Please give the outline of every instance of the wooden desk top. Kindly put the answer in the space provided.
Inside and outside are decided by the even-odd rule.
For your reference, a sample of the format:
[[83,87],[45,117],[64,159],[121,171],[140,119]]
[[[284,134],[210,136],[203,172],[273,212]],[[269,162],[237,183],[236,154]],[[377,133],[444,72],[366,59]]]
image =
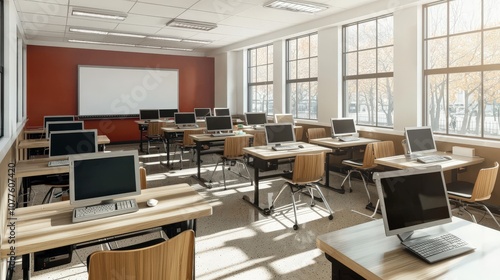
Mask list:
[[[15,209],[14,220],[16,224],[15,235],[16,256],[61,246],[73,244],[156,227],[182,221],[204,217],[212,214],[212,207],[200,194],[187,184],[172,185],[142,190],[141,195],[135,197],[140,208],[137,212],[73,224],[71,220],[73,206],[67,201]],[[9,251],[8,239],[4,237],[1,249],[1,258],[6,258]],[[145,202],[151,198],[156,198],[160,202],[154,207],[148,207]],[[10,230],[7,226],[5,236],[10,236]]]
[[426,164],[418,162],[414,159],[415,160],[408,159],[403,155],[399,155],[390,157],[375,159],[375,163],[381,165],[387,166],[395,168],[400,169],[415,167],[419,167],[433,165],[440,165],[444,171],[449,170],[455,169],[467,166],[478,164],[484,161],[484,158],[478,157],[470,157],[455,155],[443,152],[437,152],[431,154],[451,156],[453,160],[441,161],[443,162],[430,163]]
[[[45,148],[49,147],[49,140],[45,138],[41,138],[43,139],[26,139],[19,142],[18,149],[43,148]],[[99,135],[97,136],[98,144],[108,144],[110,143],[110,139],[105,135]]]
[[360,136],[359,140],[355,141],[350,141],[344,142],[337,139],[335,139],[331,137],[328,137],[324,138],[319,138],[310,140],[310,143],[313,144],[334,148],[343,148],[359,146],[363,146],[367,144],[380,141],[381,140],[366,138],[361,138]]
[[430,233],[451,232],[477,248],[474,252],[433,264],[429,264],[405,250],[396,236],[386,237],[383,224],[381,219],[321,235],[316,240],[317,247],[327,254],[348,267],[366,279],[498,279],[498,261],[500,257],[500,232],[495,230],[454,217],[452,223],[434,227],[426,230]]
[[26,128],[24,131],[25,134],[43,134],[45,133],[45,129],[42,127],[39,127],[35,128]]
[[279,159],[284,158],[293,157],[300,154],[305,154],[321,152],[332,152],[332,149],[324,147],[302,142],[297,142],[293,145],[302,145],[305,147],[299,149],[283,151],[274,151],[271,146],[266,146],[248,147],[243,149],[245,153],[257,158],[265,160]]
[[[251,133],[253,132],[255,133],[260,132],[265,133],[265,130],[263,126],[261,128],[257,129],[253,128],[253,126],[244,126],[241,128],[237,128],[240,130],[244,130],[242,131]],[[299,129],[303,127],[301,126],[293,125],[294,129]]]
[[49,167],[48,164],[49,161],[57,160],[61,160],[68,159],[68,156],[60,156],[56,157],[49,157],[18,161],[16,164],[15,171],[16,171],[14,177],[17,178],[21,178],[35,176],[60,174],[69,172],[69,166],[67,165],[65,166]]
[[240,134],[232,136],[211,136],[211,134],[194,134],[189,136],[195,141],[198,142],[208,142],[219,141],[223,141],[228,137],[244,137],[251,138],[254,136],[250,134]]
[[171,133],[184,132],[185,130],[196,129],[204,129],[204,127],[197,127],[183,128],[179,128],[176,126],[172,126],[168,127],[161,127],[162,131],[169,133]]

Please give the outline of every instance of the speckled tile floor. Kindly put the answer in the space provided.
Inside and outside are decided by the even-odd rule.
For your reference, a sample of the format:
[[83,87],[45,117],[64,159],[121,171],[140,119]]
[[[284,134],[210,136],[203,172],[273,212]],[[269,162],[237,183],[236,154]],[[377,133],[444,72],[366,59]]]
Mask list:
[[[315,240],[318,235],[372,220],[353,211],[372,214],[364,209],[367,199],[362,183],[353,179],[353,193],[339,194],[329,190],[321,189],[335,214],[333,220],[328,220],[328,213],[322,202],[311,208],[308,204],[311,200],[303,195],[299,205],[298,216],[299,230],[293,230],[293,211],[291,207],[291,198],[286,190],[277,202],[275,213],[270,216],[263,216],[254,208],[242,200],[243,195],[253,196],[253,186],[246,180],[234,175],[227,175],[227,191],[221,186],[222,176],[220,171],[216,172],[213,188],[209,190],[199,185],[198,181],[189,176],[195,172],[194,164],[182,170],[170,170],[160,165],[158,155],[141,156],[148,173],[148,187],[152,187],[185,182],[193,186],[213,207],[213,216],[198,219],[196,243],[196,279],[204,280],[217,279],[331,279],[331,268],[323,253],[316,246]],[[73,253],[73,260],[70,264],[39,272],[32,272],[32,279],[69,279],[74,280],[87,279],[85,261],[88,254],[101,248],[91,247],[77,250]],[[278,180],[261,181],[260,199],[262,204],[268,205],[268,199],[278,192],[283,182]],[[217,156],[205,155],[202,177],[209,178]],[[160,233],[153,233],[146,236],[121,241],[120,247],[153,237],[158,237]],[[476,216],[481,223],[495,228],[490,218],[479,212]],[[330,172],[331,185],[339,186],[343,176]],[[135,149],[137,145],[108,146],[108,150]],[[18,262],[13,279],[21,279],[22,272]],[[376,188],[372,184],[369,188],[372,195],[376,199]],[[39,197],[44,195],[43,188],[39,188]],[[376,214],[377,219],[382,217]]]

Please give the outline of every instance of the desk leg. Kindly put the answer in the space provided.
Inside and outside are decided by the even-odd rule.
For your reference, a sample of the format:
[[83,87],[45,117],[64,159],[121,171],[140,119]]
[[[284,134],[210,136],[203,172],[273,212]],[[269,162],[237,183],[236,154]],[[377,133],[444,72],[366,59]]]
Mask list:
[[325,184],[320,184],[322,183],[318,184],[323,187],[334,191],[338,193],[343,194],[345,193],[345,190],[343,186],[340,188],[335,188],[331,186],[330,185],[330,180],[329,176],[330,168],[330,156],[333,156],[333,153],[326,153],[325,168]]
[[196,151],[197,157],[196,155],[197,161],[197,173],[196,178],[193,174],[193,177],[199,181],[201,185],[202,186],[208,189],[210,189],[213,187],[209,184],[207,185],[206,183],[207,181],[201,177],[201,155],[202,145],[203,143],[199,141],[195,141],[196,145]]
[[325,257],[331,262],[332,266],[332,280],[344,279],[347,280],[358,280],[365,279],[349,268],[332,257],[325,253]]
[[243,195],[243,200],[247,202],[251,205],[259,210],[262,214],[267,216],[271,214],[269,209],[262,209],[259,205],[259,182],[261,178],[260,176],[259,169],[259,163],[260,159],[254,158],[254,194],[253,203],[247,195]]
[[30,270],[30,254],[26,254],[22,256],[22,265],[23,275],[23,279],[26,280],[30,279],[30,275],[31,271]]

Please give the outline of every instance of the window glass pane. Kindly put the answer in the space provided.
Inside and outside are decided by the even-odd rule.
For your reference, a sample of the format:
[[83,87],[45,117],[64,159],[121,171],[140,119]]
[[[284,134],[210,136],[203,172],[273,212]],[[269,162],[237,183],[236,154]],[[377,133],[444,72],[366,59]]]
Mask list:
[[442,36],[447,34],[447,3],[443,3],[441,4],[433,5],[427,8],[427,25],[426,23],[427,31],[427,38],[434,38],[432,37]]
[[311,100],[310,114],[309,118],[312,119],[317,119],[318,117],[318,111],[317,113],[318,105],[318,98],[317,100],[318,92],[318,82],[310,82],[310,102]]
[[258,66],[257,69],[257,82],[263,82],[267,81],[267,66],[265,65],[263,66]]
[[289,112],[295,116],[293,117],[297,117],[296,103],[297,89],[296,83],[290,83],[292,84],[288,84],[287,92],[289,93]]
[[271,64],[273,63],[273,45],[269,45],[270,46],[267,46],[268,57],[267,60],[268,58],[268,63]]
[[318,35],[316,34],[314,34],[310,36],[310,55],[311,57],[315,57],[318,56],[317,50],[318,48]]
[[257,62],[256,61],[256,51],[255,49],[251,49],[250,51],[249,49],[249,66],[256,66]]
[[388,17],[381,18],[377,21],[378,25],[378,47],[390,45],[393,45],[393,17],[392,16]]
[[376,49],[371,49],[373,50],[361,51],[358,53],[359,61],[359,66],[358,71],[359,69],[359,74],[367,74],[376,73]]
[[291,60],[296,60],[297,58],[297,39],[293,39],[288,41],[288,59]]
[[496,30],[486,31],[484,33],[484,64],[500,64],[500,29],[494,29]]
[[345,56],[345,66],[346,75],[356,75],[357,73],[357,52],[353,53],[347,53]]
[[467,34],[455,36],[450,37],[450,67],[468,66],[477,65],[481,64],[481,33],[473,33],[471,34]]
[[[427,115],[428,123],[432,128],[433,132],[446,132],[446,111],[447,103],[446,99],[447,87],[447,75],[428,75],[426,82],[427,94],[426,98],[427,102]],[[454,125],[454,129],[457,127]]]
[[297,61],[297,69],[298,73],[297,78],[300,79],[304,78],[308,78],[310,77],[309,64],[309,59],[303,59]]
[[371,125],[375,125],[376,123],[375,117],[376,113],[376,79],[363,79],[358,81],[358,123],[363,124]]
[[447,38],[442,38],[440,39],[426,40],[427,46],[427,50],[426,48],[427,54],[427,62],[426,69],[430,69],[443,68],[447,67]]
[[269,64],[271,65],[268,65],[268,81],[273,81],[273,64]]
[[288,73],[288,79],[295,79],[297,78],[296,67],[296,61],[291,61],[289,62]]
[[255,83],[257,80],[257,71],[256,67],[253,67],[249,69],[249,76],[250,74],[249,80],[251,83]]
[[479,30],[481,27],[481,0],[454,0],[449,2],[450,4],[450,34],[453,34],[471,31]]
[[316,57],[310,59],[310,77],[318,77],[318,58]]
[[345,44],[345,51],[347,51],[348,52],[357,50],[357,25],[352,25],[345,28],[345,40],[344,38]]
[[305,37],[298,38],[297,41],[298,54],[297,59],[305,58],[309,57],[310,49],[309,40],[309,36],[305,36]]
[[496,27],[500,26],[500,5],[498,1],[499,0],[483,0],[484,6],[483,11],[484,9],[484,28],[495,27]]
[[308,81],[303,83],[297,83],[297,98],[296,102],[297,106],[297,118],[301,118],[305,119],[309,118],[310,104],[310,89]]
[[378,61],[377,65],[378,69],[378,73],[394,72],[393,71],[393,65],[394,49],[391,45],[391,47],[379,48],[378,51]]
[[373,48],[376,47],[376,22],[373,20],[368,22],[360,23],[358,27],[360,29],[358,30],[359,34],[358,38],[359,42],[359,48],[360,50],[369,48]]
[[449,105],[455,107],[454,115],[456,119],[457,133],[463,135],[480,136],[481,128],[481,110],[480,105],[481,81],[481,72],[472,72],[468,73],[449,74]]
[[356,99],[357,87],[357,80],[350,80],[346,81],[346,96],[345,101],[347,114],[345,115],[350,118],[356,118],[356,113],[358,109],[359,109],[357,105],[358,103]]
[[484,136],[491,138],[500,138],[500,71],[489,71],[483,73],[484,99]]
[[377,109],[378,113],[377,118],[377,125],[382,126],[393,127],[393,115],[394,111],[393,96],[393,77],[389,78],[382,78],[378,79],[378,88]]
[[268,95],[267,94],[268,101],[268,103],[267,108],[268,106],[267,113],[268,115],[272,115],[274,114],[273,103],[273,86],[274,85],[271,84],[267,85],[267,89]]
[[267,64],[267,58],[266,47],[262,47],[257,49],[257,65],[262,65]]

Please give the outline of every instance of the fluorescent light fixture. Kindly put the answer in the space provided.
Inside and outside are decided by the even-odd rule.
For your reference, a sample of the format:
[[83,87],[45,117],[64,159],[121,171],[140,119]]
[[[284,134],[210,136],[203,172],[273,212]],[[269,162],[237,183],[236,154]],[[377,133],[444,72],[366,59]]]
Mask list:
[[182,42],[191,43],[203,44],[207,44],[212,43],[212,41],[200,40],[184,39],[183,38]]
[[73,27],[69,28],[69,31],[74,32],[84,33],[89,34],[108,35],[108,32],[106,31],[95,30],[79,28],[71,28]]
[[323,4],[311,2],[301,1],[276,0],[264,4],[264,8],[265,7],[280,9],[296,12],[315,13],[320,12],[329,8],[329,6]]
[[104,19],[121,20],[125,20],[126,18],[126,16],[122,15],[116,15],[98,12],[83,11],[73,10],[72,13],[72,15],[76,16],[80,16],[97,18]]
[[187,48],[183,48],[167,47],[162,48],[168,50],[183,51],[193,51],[193,49]]
[[167,26],[182,28],[193,29],[197,30],[208,31],[213,29],[217,27],[217,25],[213,23],[207,22],[196,21],[179,19],[174,19],[166,23]]
[[100,45],[105,45],[122,46],[130,47],[134,47],[136,46],[131,44],[115,43],[101,42],[93,41],[79,40],[69,39],[68,42],[77,43],[95,44]]
[[159,40],[172,41],[179,42],[183,40],[179,38],[167,37],[151,36],[146,37],[149,39]]
[[143,45],[134,45],[137,47],[146,48],[156,49],[160,49],[163,48],[159,46]]
[[109,32],[108,35],[117,36],[126,37],[139,38],[143,38],[147,37],[145,35],[133,34],[126,33],[114,32]]

